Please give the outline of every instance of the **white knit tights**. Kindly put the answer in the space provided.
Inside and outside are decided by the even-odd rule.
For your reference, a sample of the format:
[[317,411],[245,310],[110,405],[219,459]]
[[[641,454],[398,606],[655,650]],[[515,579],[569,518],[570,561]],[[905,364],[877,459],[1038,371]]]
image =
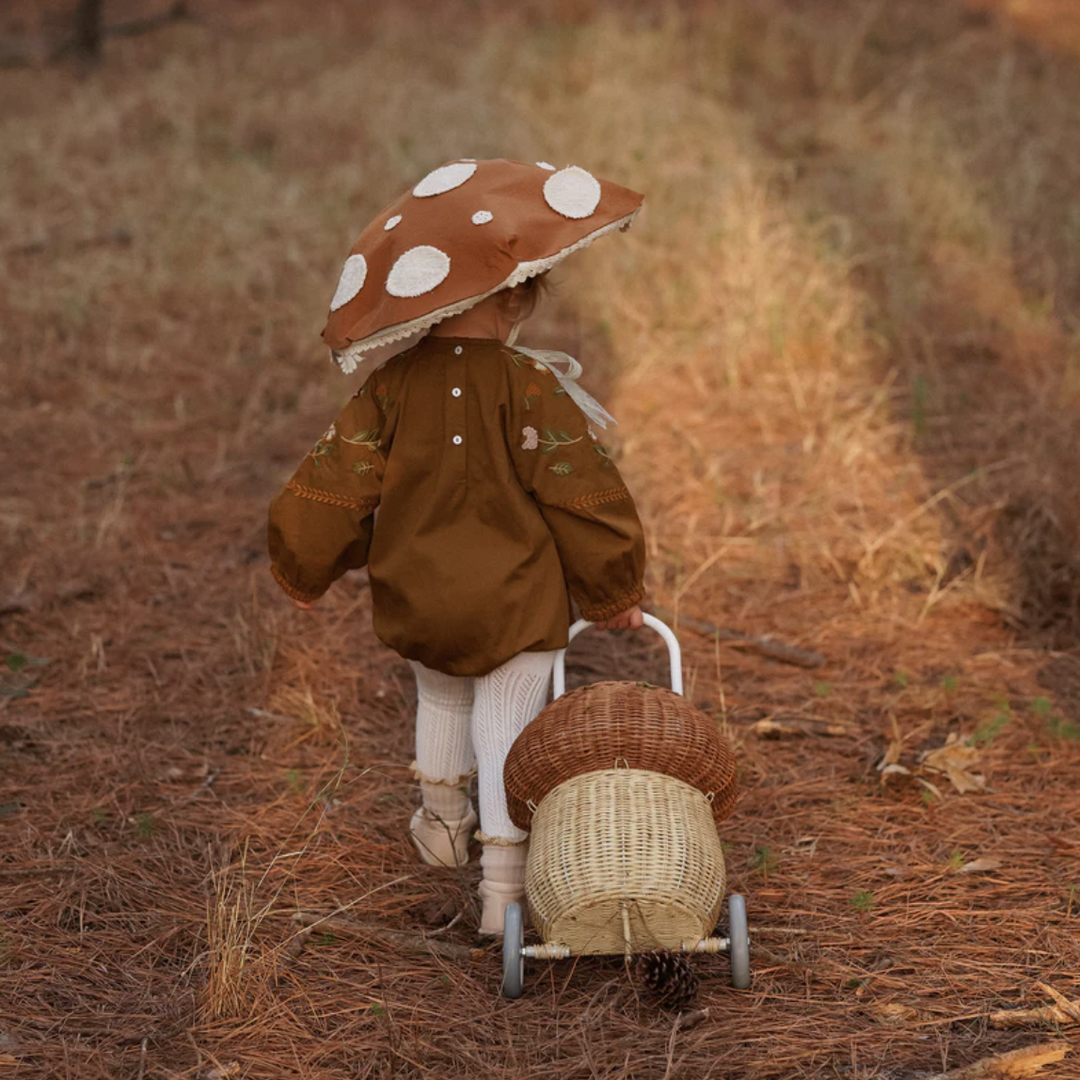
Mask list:
[[475,759],[478,781],[480,828],[492,842],[518,843],[527,837],[508,817],[502,773],[506,756],[517,735],[544,707],[555,654],[551,652],[524,652],[490,673],[474,679],[449,676],[411,662],[418,684],[416,744],[417,770],[421,777],[425,807],[446,820],[462,818],[468,812],[468,798],[463,789]]

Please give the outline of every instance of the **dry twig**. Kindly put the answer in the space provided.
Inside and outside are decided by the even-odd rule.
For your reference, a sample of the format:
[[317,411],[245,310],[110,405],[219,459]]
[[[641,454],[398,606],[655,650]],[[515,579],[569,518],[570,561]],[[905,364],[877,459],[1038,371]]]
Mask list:
[[1010,1080],[1031,1075],[1046,1065],[1061,1061],[1070,1049],[1069,1043],[1060,1041],[1033,1045],[979,1060],[969,1065],[931,1076],[927,1080]]
[[[826,664],[826,658],[821,654],[765,637],[755,637],[733,629],[718,626],[713,623],[679,614],[677,623],[699,633],[730,644],[735,647],[754,652],[773,660],[783,663],[805,668],[816,668]],[[674,614],[661,606],[652,606],[649,610],[654,616],[668,622],[676,621]]]
[[824,721],[791,716],[774,716],[760,719],[750,726],[749,732],[761,737],[808,736],[839,737],[850,736],[854,733],[852,729],[843,725],[831,724]]
[[990,1024],[997,1028],[1011,1028],[1044,1023],[1062,1026],[1080,1023],[1080,999],[1071,1001],[1058,991],[1046,984],[1038,982],[1036,986],[1054,1000],[1054,1004],[1022,1009],[1007,1009],[994,1011],[989,1016]]
[[322,930],[356,936],[397,950],[421,955],[425,954],[451,960],[472,962],[483,959],[487,954],[486,949],[469,947],[441,941],[434,941],[416,934],[358,922],[337,916],[324,916],[311,913],[297,912],[291,915],[292,921],[306,928],[318,927]]

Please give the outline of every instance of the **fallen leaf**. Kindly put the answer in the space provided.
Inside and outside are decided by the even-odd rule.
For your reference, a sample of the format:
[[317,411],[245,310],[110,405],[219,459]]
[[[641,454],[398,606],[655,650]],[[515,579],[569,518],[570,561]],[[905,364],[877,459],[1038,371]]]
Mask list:
[[948,765],[945,770],[945,774],[959,794],[981,791],[985,789],[985,778],[980,774],[971,773],[963,769]]
[[960,741],[957,735],[953,732],[944,746],[924,753],[920,758],[920,768],[945,775],[960,794],[985,790],[985,777],[969,770],[981,757],[978,749]]
[[239,1062],[234,1061],[223,1065],[214,1067],[200,1074],[200,1080],[227,1080],[238,1075],[240,1071],[240,1066]]
[[870,1005],[870,1011],[880,1022],[888,1024],[899,1024],[919,1019],[920,1014],[913,1008],[898,1002],[881,1003]]
[[940,801],[943,799],[942,791],[932,783],[924,778],[920,777],[916,777],[917,781],[935,798]]
[[898,774],[903,775],[911,775],[911,771],[906,767],[902,765],[894,763],[890,763],[883,767],[879,765],[879,771],[884,775]]
[[1003,864],[1002,860],[990,857],[982,857],[965,864],[959,870],[960,873],[975,873],[984,872],[1000,868]]

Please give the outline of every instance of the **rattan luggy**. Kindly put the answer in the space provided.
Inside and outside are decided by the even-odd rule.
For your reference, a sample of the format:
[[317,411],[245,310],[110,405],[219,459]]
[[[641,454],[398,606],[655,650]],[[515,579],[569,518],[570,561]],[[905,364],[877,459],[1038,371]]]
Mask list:
[[572,776],[617,766],[661,772],[691,785],[711,800],[712,819],[718,824],[731,814],[737,798],[736,757],[712,720],[681,695],[665,688],[636,682],[602,682],[584,686],[557,698],[540,713],[517,739],[505,763],[504,778],[510,817],[519,828],[529,829],[534,809],[554,788]]
[[[526,959],[559,959],[585,954],[631,955],[658,949],[673,953],[729,953],[733,985],[745,989],[751,984],[745,900],[735,893],[729,898],[727,937],[713,936],[725,891],[725,867],[716,821],[729,813],[735,798],[735,757],[710,720],[682,698],[681,648],[671,629],[649,614],[644,621],[667,641],[671,664],[672,692],[641,683],[601,683],[565,695],[565,649],[556,654],[553,674],[555,701],[522,732],[511,749],[505,769],[511,816],[531,833],[526,869],[526,900],[542,944],[525,945],[523,905],[513,902],[505,908],[502,993],[510,998],[522,995]],[[569,629],[570,641],[591,623],[581,620]]]
[[662,773],[636,769],[613,769],[580,774],[555,787],[542,801],[534,817],[526,875],[526,892],[534,924],[545,940],[563,943],[574,954],[616,954],[658,948],[676,949],[708,937],[714,929],[724,894],[725,872],[721,846],[708,801],[697,788]]

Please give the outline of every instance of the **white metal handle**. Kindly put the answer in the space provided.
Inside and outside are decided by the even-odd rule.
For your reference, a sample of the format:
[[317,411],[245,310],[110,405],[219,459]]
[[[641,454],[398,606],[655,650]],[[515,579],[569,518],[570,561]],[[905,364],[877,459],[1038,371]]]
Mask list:
[[[683,684],[680,646],[674,633],[665,623],[651,614],[643,613],[644,624],[657,632],[664,640],[668,648],[672,690],[679,694],[683,694]],[[565,693],[565,662],[566,648],[556,652],[553,675],[553,692],[556,699]],[[584,630],[594,624],[590,621],[582,619],[574,623],[569,629],[568,644]]]

